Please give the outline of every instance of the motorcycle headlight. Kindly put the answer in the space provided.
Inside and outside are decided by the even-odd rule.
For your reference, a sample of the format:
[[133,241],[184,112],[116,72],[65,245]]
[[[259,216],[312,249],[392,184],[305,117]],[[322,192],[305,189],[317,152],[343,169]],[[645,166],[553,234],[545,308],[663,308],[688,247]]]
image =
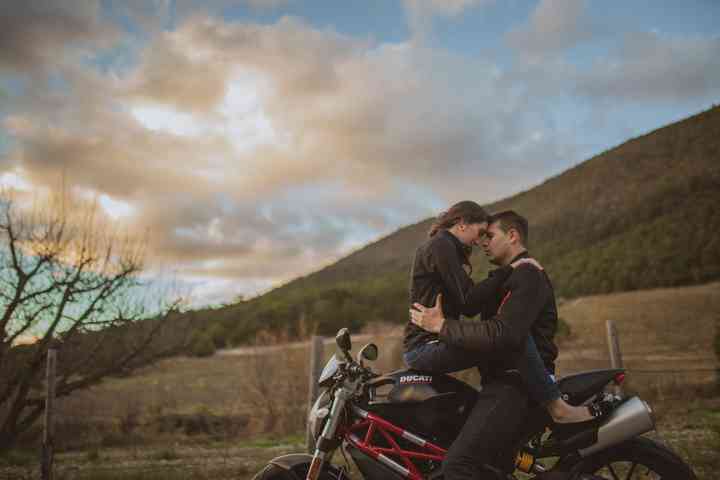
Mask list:
[[322,387],[326,387],[330,384],[333,377],[339,370],[339,362],[337,358],[337,355],[333,355],[329,360],[323,369],[318,380],[318,385]]
[[318,397],[310,411],[308,418],[309,431],[310,431],[313,437],[316,442],[322,431],[325,421],[328,416],[331,403],[331,397],[328,390],[323,390]]

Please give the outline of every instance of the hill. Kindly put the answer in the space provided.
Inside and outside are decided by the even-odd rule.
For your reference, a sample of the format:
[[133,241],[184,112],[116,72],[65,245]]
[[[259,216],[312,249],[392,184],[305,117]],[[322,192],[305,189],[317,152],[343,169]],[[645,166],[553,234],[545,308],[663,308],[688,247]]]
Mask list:
[[[583,295],[703,283],[720,278],[720,117],[720,106],[631,140],[600,154],[529,190],[486,206],[489,211],[513,209],[530,219],[530,250],[544,265],[553,279],[558,295],[569,298]],[[214,311],[195,312],[196,316],[215,324],[209,333],[218,346],[247,341],[259,330],[282,331],[291,337],[301,336],[311,330],[329,335],[342,325],[356,328],[374,320],[404,322],[407,315],[407,279],[414,248],[424,240],[432,218],[403,228],[317,272],[295,280],[258,298]],[[484,259],[474,256],[474,277],[481,278],[489,268]]]

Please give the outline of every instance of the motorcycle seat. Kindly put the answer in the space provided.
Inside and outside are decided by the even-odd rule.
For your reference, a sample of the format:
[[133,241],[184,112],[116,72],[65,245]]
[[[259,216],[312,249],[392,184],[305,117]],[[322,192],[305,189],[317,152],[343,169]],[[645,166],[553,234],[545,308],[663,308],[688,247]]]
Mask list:
[[558,382],[558,386],[564,397],[567,402],[573,405],[580,405],[604,389],[607,384],[613,381],[618,374],[624,373],[624,369],[600,369],[574,374],[561,378]]

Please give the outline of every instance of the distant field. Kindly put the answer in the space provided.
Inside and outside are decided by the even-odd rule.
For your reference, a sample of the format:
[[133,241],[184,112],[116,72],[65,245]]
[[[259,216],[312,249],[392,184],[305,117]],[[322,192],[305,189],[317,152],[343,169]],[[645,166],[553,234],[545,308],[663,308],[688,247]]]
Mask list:
[[562,344],[560,361],[562,367],[572,370],[576,359],[594,362],[607,362],[607,355],[605,324],[606,320],[613,320],[619,329],[622,353],[627,367],[631,369],[671,368],[710,368],[718,366],[712,347],[714,336],[720,317],[720,283],[716,282],[700,286],[659,289],[585,297],[562,303],[559,314],[571,325],[571,337]]
[[[218,355],[208,358],[169,358],[129,378],[112,379],[60,402],[58,434],[61,451],[57,461],[76,472],[68,478],[106,478],[92,471],[117,459],[119,470],[125,462],[176,468],[176,463],[193,462],[200,458],[225,458],[228,469],[250,476],[259,457],[271,456],[272,452],[258,453],[257,446],[238,447],[254,438],[283,438],[302,429],[307,387],[307,348],[299,344],[293,348],[273,346],[263,355]],[[630,372],[628,386],[650,400],[660,416],[662,438],[688,458],[702,478],[720,467],[720,404],[712,370],[719,366],[712,349],[713,336],[720,317],[720,282],[707,285],[593,296],[560,303],[560,314],[571,327],[571,335],[562,341],[559,368],[561,374],[609,365],[605,337],[605,321],[612,318],[618,326],[624,360]],[[376,369],[384,371],[399,367],[401,352],[397,326],[374,325],[362,342],[376,340],[382,353]],[[205,478],[191,475],[191,467],[183,477],[177,471],[172,478]],[[165,478],[161,476],[132,476],[129,472],[127,477],[111,476],[107,478]],[[8,471],[0,462],[0,478]],[[328,346],[325,357],[332,353]]]

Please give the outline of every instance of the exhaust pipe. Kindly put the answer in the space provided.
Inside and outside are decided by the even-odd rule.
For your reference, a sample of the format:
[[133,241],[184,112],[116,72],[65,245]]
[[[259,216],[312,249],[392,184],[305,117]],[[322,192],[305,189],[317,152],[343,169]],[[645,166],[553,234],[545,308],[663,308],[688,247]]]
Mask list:
[[597,442],[590,446],[579,450],[580,456],[585,457],[594,453],[654,429],[655,423],[652,410],[649,405],[637,397],[633,397],[623,403],[609,415],[607,419],[598,427],[597,434]]

